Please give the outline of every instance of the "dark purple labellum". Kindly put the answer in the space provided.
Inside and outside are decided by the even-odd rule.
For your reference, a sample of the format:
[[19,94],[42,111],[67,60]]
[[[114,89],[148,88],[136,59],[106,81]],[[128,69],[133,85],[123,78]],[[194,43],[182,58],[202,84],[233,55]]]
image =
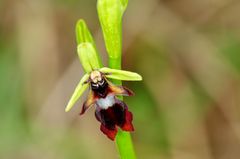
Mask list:
[[118,127],[125,131],[134,131],[134,128],[132,124],[133,116],[131,112],[128,109],[127,105],[122,101],[116,98],[116,95],[122,95],[129,96],[134,95],[132,91],[124,87],[120,86],[116,86],[107,81],[105,77],[101,72],[97,71],[93,71],[90,76],[90,80],[91,88],[88,98],[86,102],[84,102],[80,115],[84,114],[84,113],[90,106],[95,105],[96,107],[95,115],[97,119],[101,124],[100,129],[105,135],[112,140],[114,140],[118,130]]
[[117,133],[117,126],[121,128],[122,130],[127,131],[134,131],[134,126],[133,128],[132,121],[133,119],[132,114],[128,109],[127,105],[123,102],[117,99],[115,99],[116,101],[114,104],[106,109],[101,109],[101,108],[97,106],[97,108],[95,112],[95,115],[98,121],[101,122],[101,126],[100,128],[102,132],[106,135],[112,140],[114,140]]

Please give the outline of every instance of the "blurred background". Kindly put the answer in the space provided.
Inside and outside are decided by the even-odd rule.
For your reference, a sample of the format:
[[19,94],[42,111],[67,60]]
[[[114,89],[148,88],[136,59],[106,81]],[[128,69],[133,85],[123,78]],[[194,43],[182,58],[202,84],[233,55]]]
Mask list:
[[[134,123],[136,131],[132,135],[138,159],[238,159],[240,155],[240,25],[240,0],[234,0],[129,0],[129,5],[123,19],[123,68],[129,70],[140,73],[145,79],[141,82],[125,82],[124,84],[133,90],[137,96],[124,98],[130,109],[134,114]],[[94,108],[81,117],[78,115],[86,95],[82,97],[76,105],[69,113],[65,113],[64,109],[83,73],[76,51],[75,32],[75,23],[80,18],[84,18],[94,36],[103,60],[107,63],[107,57],[96,11],[96,0],[0,0],[0,134],[0,159],[113,159],[118,158],[114,143],[105,137],[99,130],[99,124],[94,116]]]

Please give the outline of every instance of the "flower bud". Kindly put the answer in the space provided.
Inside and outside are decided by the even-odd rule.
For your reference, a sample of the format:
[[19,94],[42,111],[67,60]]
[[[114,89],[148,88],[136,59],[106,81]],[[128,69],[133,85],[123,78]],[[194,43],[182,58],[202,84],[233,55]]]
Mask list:
[[100,21],[103,32],[106,48],[110,58],[117,58],[121,57],[122,37],[122,31],[121,27],[122,23],[122,16],[127,6],[128,2],[128,0],[98,0],[97,7]]

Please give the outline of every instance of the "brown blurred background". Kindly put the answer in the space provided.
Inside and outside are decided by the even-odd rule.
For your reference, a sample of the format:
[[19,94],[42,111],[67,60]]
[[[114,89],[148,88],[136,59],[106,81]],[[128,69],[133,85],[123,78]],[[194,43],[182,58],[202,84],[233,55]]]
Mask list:
[[[138,159],[240,159],[240,24],[240,0],[129,0],[129,5],[124,16],[123,27],[123,68],[140,73],[145,79],[141,82],[129,82],[123,83],[136,92],[136,97],[126,97],[125,99],[134,115],[135,131],[132,135]],[[84,18],[93,34],[104,61],[107,62],[104,44],[96,10],[96,0],[0,0],[0,134],[0,159],[111,159],[118,158],[114,143],[106,138],[99,130],[99,125],[94,116],[94,109],[90,110],[85,116],[79,117],[81,105],[86,96],[82,97],[70,113],[65,113],[64,109],[76,85],[83,74],[82,68],[76,53],[75,30],[75,23],[80,18]]]

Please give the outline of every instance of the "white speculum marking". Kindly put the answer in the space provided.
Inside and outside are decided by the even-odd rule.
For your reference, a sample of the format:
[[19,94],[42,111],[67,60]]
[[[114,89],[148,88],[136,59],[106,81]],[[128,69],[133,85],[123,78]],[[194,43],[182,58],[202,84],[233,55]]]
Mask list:
[[109,107],[113,106],[113,105],[115,102],[114,95],[109,95],[104,98],[100,98],[97,100],[97,104],[100,108],[105,109],[109,108]]

